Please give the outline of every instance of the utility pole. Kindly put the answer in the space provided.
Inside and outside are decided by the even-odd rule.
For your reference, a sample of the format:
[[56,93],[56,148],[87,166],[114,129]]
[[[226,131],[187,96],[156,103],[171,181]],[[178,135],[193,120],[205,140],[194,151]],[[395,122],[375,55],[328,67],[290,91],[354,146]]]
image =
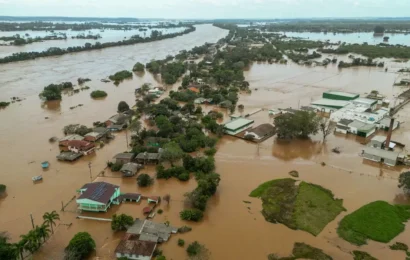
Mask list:
[[125,129],[126,140],[126,144],[127,150],[127,152],[129,147],[128,138],[128,129]]
[[33,230],[35,228],[34,225],[34,220],[31,212],[30,215],[32,226]]
[[92,179],[91,163],[90,161],[88,164],[88,165],[90,173],[90,182],[94,181]]

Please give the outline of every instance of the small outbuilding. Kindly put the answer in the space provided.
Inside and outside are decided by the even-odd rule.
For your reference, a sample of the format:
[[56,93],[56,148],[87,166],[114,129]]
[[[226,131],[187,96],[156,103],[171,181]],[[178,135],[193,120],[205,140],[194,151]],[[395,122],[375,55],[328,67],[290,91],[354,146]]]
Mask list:
[[138,170],[142,168],[142,165],[135,163],[125,163],[120,170],[124,177],[130,177],[135,176],[138,171]]
[[372,147],[366,147],[362,152],[362,154],[365,159],[377,162],[380,162],[390,166],[394,166],[397,165],[398,159],[400,155],[400,153],[399,152],[389,151]]
[[113,157],[115,162],[115,163],[120,164],[124,164],[132,162],[132,160],[135,158],[134,153],[119,153]]
[[223,129],[226,134],[231,135],[235,135],[252,127],[254,120],[252,120],[244,118],[241,117],[228,122],[225,124],[224,125]]

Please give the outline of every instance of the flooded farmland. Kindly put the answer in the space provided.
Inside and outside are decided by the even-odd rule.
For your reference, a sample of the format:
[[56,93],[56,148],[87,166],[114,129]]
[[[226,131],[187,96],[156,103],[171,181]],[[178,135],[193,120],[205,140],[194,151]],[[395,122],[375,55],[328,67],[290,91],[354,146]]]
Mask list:
[[[278,143],[272,137],[259,146],[233,137],[223,137],[219,143],[216,158],[217,171],[222,177],[216,196],[211,198],[203,222],[188,225],[194,229],[189,233],[172,236],[170,240],[161,246],[168,259],[186,259],[186,251],[177,245],[177,239],[182,238],[189,243],[196,240],[205,245],[211,251],[211,259],[265,259],[270,252],[288,256],[295,242],[304,242],[322,249],[335,259],[351,259],[349,252],[357,248],[341,239],[336,234],[337,223],[347,214],[372,201],[402,202],[396,179],[402,169],[364,163],[359,154],[363,140],[353,137],[330,135],[326,144],[321,143],[321,136],[315,136],[308,140],[298,140],[292,143]],[[53,136],[62,137],[62,127],[68,124],[77,123],[89,125],[96,121],[102,121],[115,114],[118,102],[124,100],[130,104],[134,104],[134,88],[146,82],[160,84],[149,72],[125,81],[117,87],[110,83],[101,83],[100,79],[122,69],[129,69],[138,61],[143,63],[177,53],[181,50],[201,45],[206,42],[214,42],[227,35],[227,31],[208,25],[200,25],[195,32],[183,36],[157,42],[79,53],[57,57],[0,65],[0,100],[16,96],[26,99],[0,111],[0,125],[1,165],[0,178],[7,187],[8,196],[0,201],[0,230],[7,230],[14,240],[31,228],[30,214],[33,214],[35,224],[41,224],[44,211],[58,210],[76,194],[76,190],[91,179],[87,162],[92,162],[91,174],[95,177],[115,154],[127,149],[125,133],[118,133],[113,140],[93,156],[85,157],[74,163],[61,163],[54,158],[59,151],[57,144],[49,144],[48,139]],[[404,64],[387,63],[388,72],[378,68],[356,68],[339,70],[337,66],[319,67],[305,67],[291,63],[287,65],[253,64],[244,74],[250,85],[252,95],[242,94],[238,103],[245,106],[245,114],[260,108],[266,109],[250,117],[257,123],[272,122],[266,110],[273,107],[282,108],[303,106],[320,97],[323,91],[330,89],[354,92],[362,94],[376,90],[392,99],[402,89],[392,86],[398,76],[395,72]],[[280,224],[267,223],[259,212],[262,208],[260,200],[247,197],[249,193],[262,182],[277,178],[286,178],[290,170],[298,170],[301,180],[318,184],[332,191],[337,198],[342,198],[347,211],[341,214],[325,228],[319,236],[315,237],[306,232],[291,230]],[[122,234],[112,234],[109,223],[76,219],[75,205],[72,201],[64,212],[60,212],[61,220],[55,235],[35,254],[34,259],[61,259],[64,247],[76,232],[88,231],[97,242],[96,256],[100,259],[114,259],[113,252]],[[164,214],[154,217],[157,222],[169,221],[174,227],[187,224],[179,219],[179,213],[184,205],[184,193],[193,190],[196,186],[195,179],[185,183],[175,180],[156,180],[153,186],[142,189],[138,188],[134,179],[123,179],[116,173],[106,172],[105,177],[98,177],[97,181],[106,181],[121,186],[121,192],[137,192],[146,195],[160,195],[171,194],[171,204],[161,203]],[[67,81],[75,81],[79,77],[88,77],[93,80],[87,84],[92,89],[70,96],[64,95],[61,102],[43,105],[37,96],[45,85]],[[404,257],[404,253],[392,251],[383,243],[371,242],[361,248],[379,259],[396,259]],[[118,212],[141,218],[145,201],[138,204],[128,203],[112,207],[109,212],[89,215],[107,218]],[[398,115],[403,127],[393,133],[393,139],[408,144],[410,140],[409,107],[405,107]],[[102,100],[91,100],[88,93],[96,88],[107,92],[108,96]],[[396,238],[406,244],[410,243],[410,228]],[[44,182],[32,185],[31,177],[40,174],[44,175]],[[50,169],[43,172],[39,163],[45,160],[51,161]],[[155,176],[155,167],[148,167],[143,172]],[[342,154],[335,154],[329,151],[336,146],[341,147]],[[79,104],[84,106],[69,109]],[[321,166],[321,162],[326,162],[326,166]],[[244,204],[246,199],[252,204]]]

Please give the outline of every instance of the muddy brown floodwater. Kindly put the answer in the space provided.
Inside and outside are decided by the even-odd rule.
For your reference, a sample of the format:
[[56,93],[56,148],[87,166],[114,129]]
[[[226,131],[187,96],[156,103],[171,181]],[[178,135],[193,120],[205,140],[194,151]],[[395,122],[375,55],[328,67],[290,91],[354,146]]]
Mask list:
[[[145,82],[159,83],[148,73],[124,82],[117,87],[110,83],[103,84],[99,80],[118,70],[129,69],[137,61],[145,62],[200,45],[206,41],[213,42],[227,35],[227,31],[207,25],[200,25],[194,33],[160,42],[108,49],[5,65],[0,66],[0,100],[15,96],[27,98],[23,102],[12,104],[5,110],[0,111],[0,133],[1,157],[0,182],[7,185],[8,196],[0,201],[0,229],[9,231],[14,242],[31,228],[29,213],[33,214],[35,224],[41,224],[41,216],[45,211],[58,210],[62,218],[56,232],[33,258],[36,259],[61,259],[64,247],[76,232],[87,230],[97,242],[96,256],[100,259],[114,259],[113,252],[122,234],[113,234],[109,223],[76,219],[75,203],[70,203],[65,212],[60,212],[61,201],[67,202],[76,194],[76,190],[89,180],[88,162],[92,162],[92,175],[96,176],[116,153],[126,150],[125,133],[117,133],[115,139],[94,155],[71,164],[58,162],[55,157],[59,150],[56,144],[47,143],[51,136],[61,137],[63,126],[72,123],[90,124],[95,121],[101,121],[115,113],[118,102],[124,100],[132,105],[134,101],[134,88]],[[216,195],[210,199],[204,220],[200,223],[188,223],[194,228],[190,233],[173,235],[169,241],[161,246],[168,259],[186,259],[186,251],[177,245],[177,239],[182,238],[188,243],[196,240],[204,244],[211,252],[211,259],[265,259],[270,252],[288,256],[295,242],[304,242],[322,249],[336,259],[352,259],[348,252],[358,248],[341,240],[336,233],[337,223],[347,214],[372,201],[379,200],[407,203],[397,185],[397,178],[402,168],[383,167],[365,162],[358,155],[364,140],[353,137],[331,135],[325,145],[320,142],[321,136],[315,136],[308,140],[298,140],[289,144],[277,143],[272,137],[259,146],[233,137],[223,137],[219,143],[216,158],[217,172],[221,174],[221,181]],[[281,108],[308,105],[312,99],[320,97],[322,92],[328,89],[344,90],[363,94],[375,89],[391,98],[401,90],[392,87],[399,65],[389,62],[389,73],[377,68],[359,68],[338,70],[335,66],[309,68],[293,64],[283,65],[253,64],[245,74],[253,91],[251,95],[242,95],[238,104],[244,104],[246,113],[261,108]],[[347,211],[341,214],[316,237],[306,232],[291,230],[282,225],[267,223],[260,213],[261,200],[248,197],[249,192],[263,182],[271,179],[287,177],[290,170],[298,170],[301,180],[319,184],[333,191],[336,197],[343,199]],[[179,212],[184,206],[184,193],[197,187],[194,179],[184,183],[174,180],[157,180],[151,188],[138,189],[134,179],[123,179],[116,173],[106,172],[105,176],[96,179],[120,185],[122,192],[139,192],[145,195],[160,195],[171,194],[171,205],[161,204],[164,213],[155,217],[155,221],[169,221],[174,227],[188,224],[179,219]],[[60,103],[42,105],[37,96],[44,85],[66,81],[73,81],[80,77],[88,77],[94,80],[86,84],[92,89],[70,96],[64,96]],[[383,243],[371,242],[361,248],[380,259],[404,259],[404,253],[392,251]],[[115,213],[126,213],[136,217],[142,217],[144,201],[139,204],[124,204],[111,208],[108,213],[86,213],[91,216],[108,217]],[[410,136],[408,120],[410,107],[406,107],[397,115],[403,126],[394,132],[393,139],[408,144]],[[89,94],[94,89],[106,90],[109,96],[103,100],[91,100]],[[252,116],[256,123],[273,122],[265,110]],[[406,229],[396,240],[410,244],[410,229]],[[30,177],[40,174],[44,175],[44,182],[34,185]],[[43,171],[39,163],[45,160],[52,162],[48,171]],[[336,146],[341,147],[342,154],[334,154],[329,151]],[[143,171],[154,177],[155,167],[149,167]],[[79,104],[84,105],[70,111],[69,107]],[[245,204],[242,200],[249,200],[252,204]],[[321,166],[320,162],[326,162],[326,166]],[[60,224],[71,224],[71,228]]]

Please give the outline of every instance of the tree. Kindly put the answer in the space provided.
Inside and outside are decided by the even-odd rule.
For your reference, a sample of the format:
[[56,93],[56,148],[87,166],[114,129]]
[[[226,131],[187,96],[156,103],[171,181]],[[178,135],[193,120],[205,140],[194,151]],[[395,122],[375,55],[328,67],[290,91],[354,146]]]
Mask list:
[[139,136],[141,131],[142,126],[141,122],[137,119],[135,120],[134,120],[130,123],[129,128],[130,131],[137,136]]
[[5,186],[7,185],[1,184],[0,185],[0,196],[4,194],[6,190],[7,187]]
[[403,189],[403,190],[406,194],[410,194],[410,171],[408,171],[400,174],[398,181],[399,182],[398,187]]
[[383,26],[377,25],[376,27],[375,25],[374,32],[374,33],[379,34],[380,34],[384,33],[385,29]]
[[170,162],[171,164],[172,166],[173,164],[173,163],[183,158],[184,154],[184,153],[178,144],[174,142],[171,142],[164,145],[163,150],[161,157],[161,160]]
[[19,248],[16,247],[15,244],[12,244],[8,243],[9,238],[6,232],[0,232],[0,259],[5,259],[16,260],[18,259],[19,251],[20,253]]
[[20,236],[24,245],[24,249],[30,252],[30,253],[34,253],[37,249],[38,250],[40,243],[40,238],[35,231],[36,230],[30,230],[28,234],[22,235]]
[[209,260],[210,258],[210,253],[209,251],[204,245],[200,244],[196,241],[195,241],[189,245],[186,250],[189,257],[189,260]]
[[335,127],[335,125],[331,123],[329,119],[327,118],[322,118],[319,125],[320,131],[322,132],[323,138],[323,142],[325,142],[328,135],[332,133]]
[[147,107],[147,103],[146,102],[142,100],[138,100],[136,103],[137,110],[140,112],[143,112],[146,107]]
[[144,64],[143,64],[139,62],[137,62],[133,67],[133,69],[131,69],[135,72],[143,72],[145,68]]
[[153,94],[149,94],[145,96],[144,95],[143,101],[149,104],[156,99],[156,96]]
[[147,174],[140,174],[137,178],[137,180],[138,186],[142,187],[146,187],[151,185],[153,182],[153,178],[152,178]]
[[193,221],[197,222],[200,221],[203,217],[203,213],[201,210],[195,209],[187,209],[180,212],[180,217],[182,220]]
[[128,227],[132,225],[133,225],[134,221],[133,217],[125,214],[118,215],[114,214],[112,217],[111,228],[115,231],[122,231],[127,230]]
[[79,260],[86,259],[89,254],[94,250],[96,246],[95,242],[89,233],[85,232],[78,232],[70,241],[68,245],[65,249],[65,254],[66,252],[65,259],[68,260]]
[[96,91],[92,91],[90,94],[91,97],[94,98],[102,98],[107,96],[108,95],[105,91],[99,90],[94,90]]
[[185,76],[184,76],[182,80],[182,84],[181,84],[183,88],[185,88],[189,85],[190,81],[190,77],[187,75]]
[[297,111],[294,113],[289,113],[279,116],[275,118],[275,123],[278,139],[291,139],[295,137],[306,137],[312,134],[317,134],[319,130],[320,119],[314,112],[306,111]]
[[43,217],[44,223],[48,225],[51,229],[52,233],[54,233],[53,229],[53,225],[54,226],[56,225],[55,220],[60,220],[59,214],[54,210],[52,212],[48,213],[49,212],[44,213]]
[[45,223],[43,224],[39,227],[40,226],[36,226],[35,230],[38,236],[42,238],[43,238],[43,242],[44,244],[47,238],[48,238],[51,231],[50,230],[48,224]]
[[64,134],[66,135],[75,134],[83,136],[87,134],[88,133],[92,132],[92,129],[87,127],[87,126],[76,124],[72,124],[65,126],[63,129]]
[[127,111],[130,109],[128,104],[124,101],[120,101],[118,105],[118,109],[117,109],[119,113]]

